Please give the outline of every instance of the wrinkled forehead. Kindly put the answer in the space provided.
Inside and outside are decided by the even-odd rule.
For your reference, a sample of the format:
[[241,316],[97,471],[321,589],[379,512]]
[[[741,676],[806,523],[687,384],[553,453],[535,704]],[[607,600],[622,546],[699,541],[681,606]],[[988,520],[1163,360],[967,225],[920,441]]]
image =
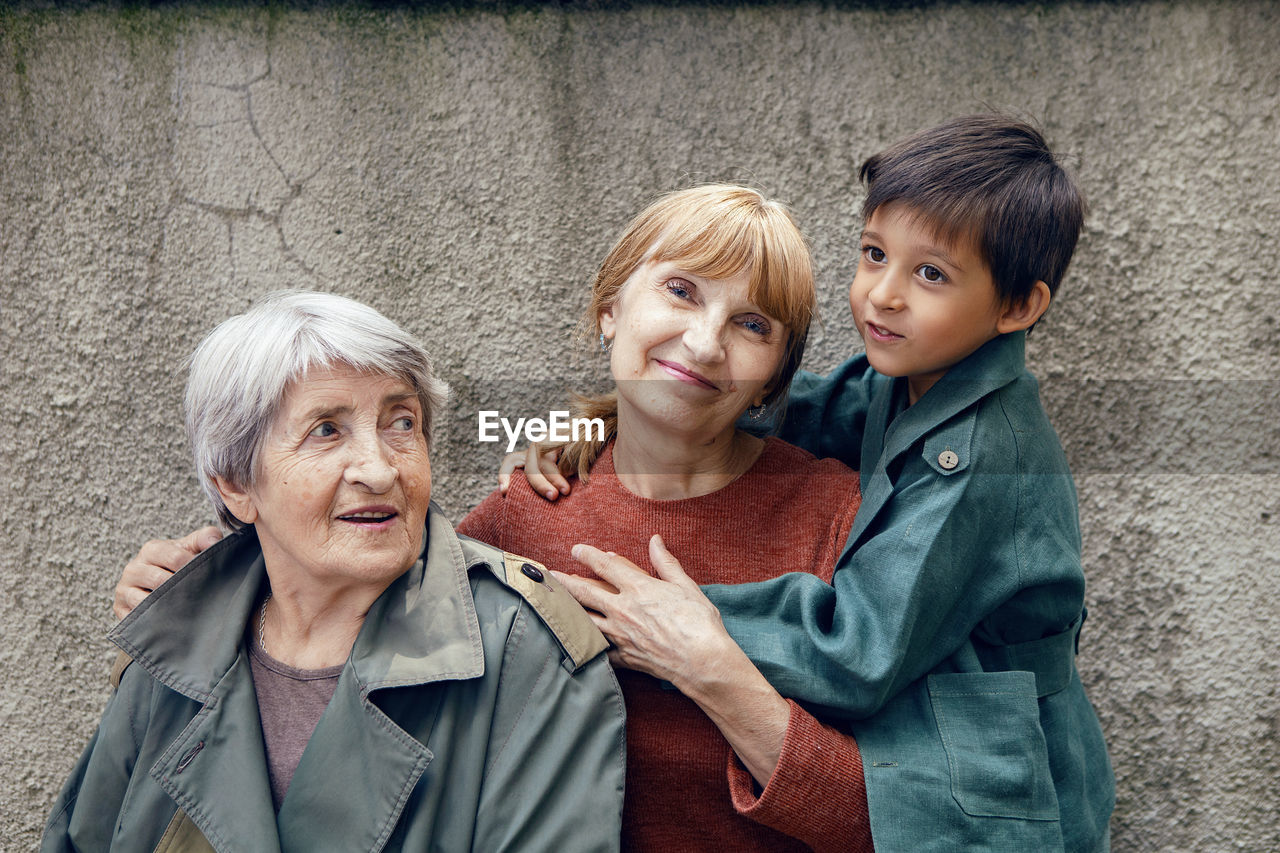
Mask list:
[[375,405],[380,408],[407,400],[414,408],[422,407],[421,394],[409,377],[382,369],[355,366],[346,362],[332,362],[312,362],[296,371],[285,385],[267,421],[273,429],[292,419],[316,417],[326,412],[344,412]]

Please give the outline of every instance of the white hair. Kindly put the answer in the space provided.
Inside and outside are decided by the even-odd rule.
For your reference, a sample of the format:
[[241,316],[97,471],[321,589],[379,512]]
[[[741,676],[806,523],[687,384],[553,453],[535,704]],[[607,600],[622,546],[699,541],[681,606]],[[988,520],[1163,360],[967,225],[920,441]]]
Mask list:
[[225,506],[213,479],[220,476],[238,488],[253,487],[260,448],[281,407],[289,384],[304,379],[310,369],[346,365],[356,370],[402,378],[414,388],[423,410],[422,430],[430,448],[433,425],[448,399],[448,385],[433,375],[430,357],[415,339],[377,311],[351,299],[327,293],[287,290],[268,294],[246,312],[220,323],[200,344],[190,358],[185,400],[186,426],[199,482],[214,506],[220,521],[233,530],[243,525]]

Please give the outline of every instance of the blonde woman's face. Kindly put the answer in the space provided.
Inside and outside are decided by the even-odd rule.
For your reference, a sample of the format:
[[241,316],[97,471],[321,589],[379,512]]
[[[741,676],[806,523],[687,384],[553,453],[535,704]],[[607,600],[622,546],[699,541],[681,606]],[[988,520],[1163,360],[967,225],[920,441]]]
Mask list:
[[640,417],[663,429],[709,439],[733,430],[735,421],[750,407],[762,403],[784,357],[788,331],[784,324],[759,308],[749,297],[749,278],[745,270],[729,278],[710,279],[685,271],[676,261],[649,262],[642,264],[624,285],[613,305],[600,313],[600,329],[612,342],[611,369],[619,390],[619,418]]

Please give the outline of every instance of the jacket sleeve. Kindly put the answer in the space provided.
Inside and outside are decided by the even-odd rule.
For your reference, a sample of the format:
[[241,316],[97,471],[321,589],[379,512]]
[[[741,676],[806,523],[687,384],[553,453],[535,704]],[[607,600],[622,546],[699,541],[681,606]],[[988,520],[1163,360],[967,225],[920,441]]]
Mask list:
[[861,758],[853,737],[819,721],[793,701],[789,701],[791,713],[778,765],[763,791],[756,792],[754,779],[730,749],[728,765],[729,788],[734,807],[742,815],[800,840],[819,853],[843,853],[872,850],[867,797]]
[[859,355],[848,360],[825,377],[806,371],[797,372],[788,392],[787,406],[779,431],[779,438],[805,449],[820,458],[836,458],[855,470],[859,470],[862,442],[875,374],[864,356]]
[[114,831],[132,776],[140,749],[134,733],[145,729],[146,721],[138,718],[138,714],[149,707],[149,694],[153,681],[135,665],[125,672],[120,686],[110,697],[99,726],[80,757],[57,798],[43,835],[40,850],[49,853],[56,851],[105,850],[110,848]]
[[502,685],[495,712],[473,843],[476,852],[537,850],[614,851],[619,850],[625,766],[625,714],[621,693],[606,656],[602,652],[572,672],[556,640],[523,602],[506,643],[501,670]]
[[[980,465],[943,474],[933,469],[918,451],[906,458],[893,484],[893,496],[881,508],[873,523],[847,546],[830,585],[809,574],[789,573],[761,583],[703,588],[719,610],[729,632],[782,695],[801,700],[839,718],[863,718],[874,713],[903,688],[964,648],[977,625],[1002,606],[1016,615],[992,641],[1015,643],[1040,638],[1055,629],[1033,633],[1058,618],[1057,631],[1067,627],[1083,598],[1083,577],[1079,568],[1078,545],[1053,532],[1072,529],[1074,518],[1035,518],[1026,505],[1027,489],[1063,491],[1074,501],[1068,473],[1065,483],[1038,482],[1028,485],[1008,474],[983,472]],[[1015,541],[1018,531],[1039,530],[1042,542]],[[1052,589],[1051,595],[1024,591],[1036,586]],[[1026,598],[1029,607],[1018,612],[1017,600]],[[1067,511],[1066,500],[1058,502],[1061,515]],[[1025,564],[1036,567],[1024,577]],[[969,669],[982,669],[976,660]]]

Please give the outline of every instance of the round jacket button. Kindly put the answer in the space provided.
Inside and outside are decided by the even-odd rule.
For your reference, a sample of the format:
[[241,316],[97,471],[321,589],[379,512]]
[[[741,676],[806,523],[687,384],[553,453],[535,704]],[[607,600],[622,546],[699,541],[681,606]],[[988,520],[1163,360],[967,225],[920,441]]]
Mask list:
[[535,582],[541,583],[545,580],[542,571],[537,567],[527,562],[522,565],[521,569],[521,573]]
[[946,470],[953,470],[959,463],[959,458],[956,453],[950,450],[945,450],[938,457],[938,462],[941,467]]

